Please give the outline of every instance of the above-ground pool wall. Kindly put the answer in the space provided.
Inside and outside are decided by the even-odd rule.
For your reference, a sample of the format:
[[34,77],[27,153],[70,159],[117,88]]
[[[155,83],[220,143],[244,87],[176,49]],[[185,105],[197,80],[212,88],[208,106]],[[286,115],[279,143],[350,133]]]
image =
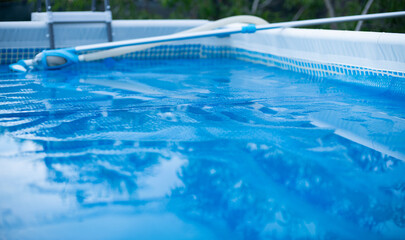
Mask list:
[[263,31],[252,34],[240,34],[230,37],[231,57],[278,67],[315,76],[339,78],[340,80],[374,87],[404,96],[405,92],[405,34],[366,32],[290,28],[286,29],[276,29]]
[[[324,30],[287,28],[262,31],[251,34],[236,34],[229,37],[214,37],[174,42],[151,49],[125,55],[126,58],[147,59],[174,58],[234,58],[278,67],[315,76],[339,78],[344,81],[353,82],[378,88],[405,95],[405,34]],[[0,64],[10,64],[22,59],[31,59],[42,50],[49,48],[48,28],[46,22],[1,22],[0,27]],[[117,20],[112,22],[113,36],[115,41],[171,34],[204,24],[206,20]],[[106,42],[107,38],[106,24],[94,23],[85,24],[55,24],[55,44],[57,48],[68,47],[96,43]],[[378,78],[369,78],[373,76]]]
[[289,28],[287,29],[280,29],[268,30],[251,34],[237,35],[231,38],[231,44],[233,48],[241,49],[246,53],[238,56],[238,58],[271,64],[287,69],[319,76],[334,76],[338,75],[353,76],[380,76],[405,78],[405,34],[365,32],[307,29],[299,29]]
[[[116,20],[112,22],[113,36],[113,41],[118,41],[131,39],[157,36],[170,34],[178,32],[201,25],[209,21],[203,20]],[[30,22],[0,22],[0,49],[17,48],[49,48],[48,28],[46,22],[32,21]],[[54,30],[55,44],[56,48],[62,48],[83,45],[107,42],[107,32],[106,25],[102,23],[76,23],[74,24],[54,24]]]
[[[22,59],[31,59],[38,53],[43,50],[47,49],[50,47],[47,23],[43,22],[30,21],[32,22],[0,22],[0,64],[10,64]],[[207,22],[206,20],[116,20],[112,22],[113,41],[116,41],[164,35],[175,33],[201,25]],[[106,25],[101,23],[93,23],[79,24],[58,24],[54,26],[55,46],[59,48],[71,47],[83,45],[107,42],[107,34]]]

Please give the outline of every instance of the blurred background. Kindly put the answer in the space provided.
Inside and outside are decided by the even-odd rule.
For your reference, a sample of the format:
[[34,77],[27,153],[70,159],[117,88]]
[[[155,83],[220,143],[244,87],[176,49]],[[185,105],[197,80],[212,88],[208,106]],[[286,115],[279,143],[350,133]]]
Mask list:
[[[397,11],[401,11],[405,10],[405,0],[110,0],[112,14],[114,19],[207,19],[214,20],[234,15],[246,14],[259,16],[270,22],[276,22],[351,15],[355,15],[365,13],[373,13]],[[36,11],[37,7],[37,0],[0,0],[0,21],[29,21],[31,12]],[[394,19],[376,20],[365,21],[361,27],[361,31],[394,32],[405,33],[405,18],[392,18]],[[91,9],[91,0],[51,0],[53,11],[82,11]],[[351,22],[345,23],[325,25],[319,26],[319,28],[348,30],[355,30],[357,22]],[[97,10],[103,10],[104,2],[105,1],[101,0],[97,2]],[[45,10],[45,1],[42,1],[42,10]]]

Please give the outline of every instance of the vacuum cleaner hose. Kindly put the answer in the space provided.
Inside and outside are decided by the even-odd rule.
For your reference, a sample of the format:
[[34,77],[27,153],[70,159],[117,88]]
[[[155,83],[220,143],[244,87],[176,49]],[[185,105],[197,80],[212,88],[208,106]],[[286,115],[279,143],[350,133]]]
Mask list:
[[[249,24],[262,25],[269,23],[263,19],[258,17],[245,15],[235,16],[222,19],[205,24],[188,30],[173,34],[170,36],[180,36],[184,34],[189,33],[207,31],[223,27],[230,24],[237,23],[245,23]],[[79,61],[92,61],[111,57],[115,57],[134,52],[143,50],[164,44],[165,43],[153,43],[155,44],[137,45],[133,46],[119,47],[111,49],[87,54],[79,55]]]

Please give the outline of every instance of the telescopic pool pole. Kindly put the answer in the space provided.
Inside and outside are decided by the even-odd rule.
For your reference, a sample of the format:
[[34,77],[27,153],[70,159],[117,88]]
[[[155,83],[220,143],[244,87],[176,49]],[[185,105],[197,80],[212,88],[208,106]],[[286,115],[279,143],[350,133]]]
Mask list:
[[[100,57],[96,59],[92,58],[91,60],[101,59],[111,57],[109,54],[100,54],[104,51],[117,48],[150,44],[154,44],[193,39],[218,36],[225,36],[242,33],[254,33],[258,31],[280,28],[297,27],[310,26],[324,24],[377,19],[399,17],[405,16],[405,11],[400,11],[398,12],[380,13],[372,14],[337,17],[295,21],[267,24],[257,26],[253,24],[250,24],[242,27],[221,29],[198,32],[187,32],[180,34],[174,34],[170,35],[137,39],[88,45],[74,47],[54,50],[46,50],[36,55],[34,59],[30,60],[20,60],[18,63],[9,65],[11,70],[24,72],[31,69],[40,69],[44,70],[59,69],[75,63],[86,61],[86,57],[91,54],[80,54],[87,51],[102,51],[99,52]],[[122,53],[123,54],[130,53],[130,51]]]

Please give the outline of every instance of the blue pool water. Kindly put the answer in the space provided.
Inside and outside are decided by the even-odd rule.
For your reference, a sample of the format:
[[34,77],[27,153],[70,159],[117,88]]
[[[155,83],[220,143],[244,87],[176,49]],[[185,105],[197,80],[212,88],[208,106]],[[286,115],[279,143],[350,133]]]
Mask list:
[[0,239],[401,239],[405,234],[405,116],[404,98],[386,91],[343,82],[339,80],[315,78],[266,66],[234,60],[209,59],[195,60],[111,61],[93,63],[58,71],[18,74],[7,72],[7,66],[0,67]]

